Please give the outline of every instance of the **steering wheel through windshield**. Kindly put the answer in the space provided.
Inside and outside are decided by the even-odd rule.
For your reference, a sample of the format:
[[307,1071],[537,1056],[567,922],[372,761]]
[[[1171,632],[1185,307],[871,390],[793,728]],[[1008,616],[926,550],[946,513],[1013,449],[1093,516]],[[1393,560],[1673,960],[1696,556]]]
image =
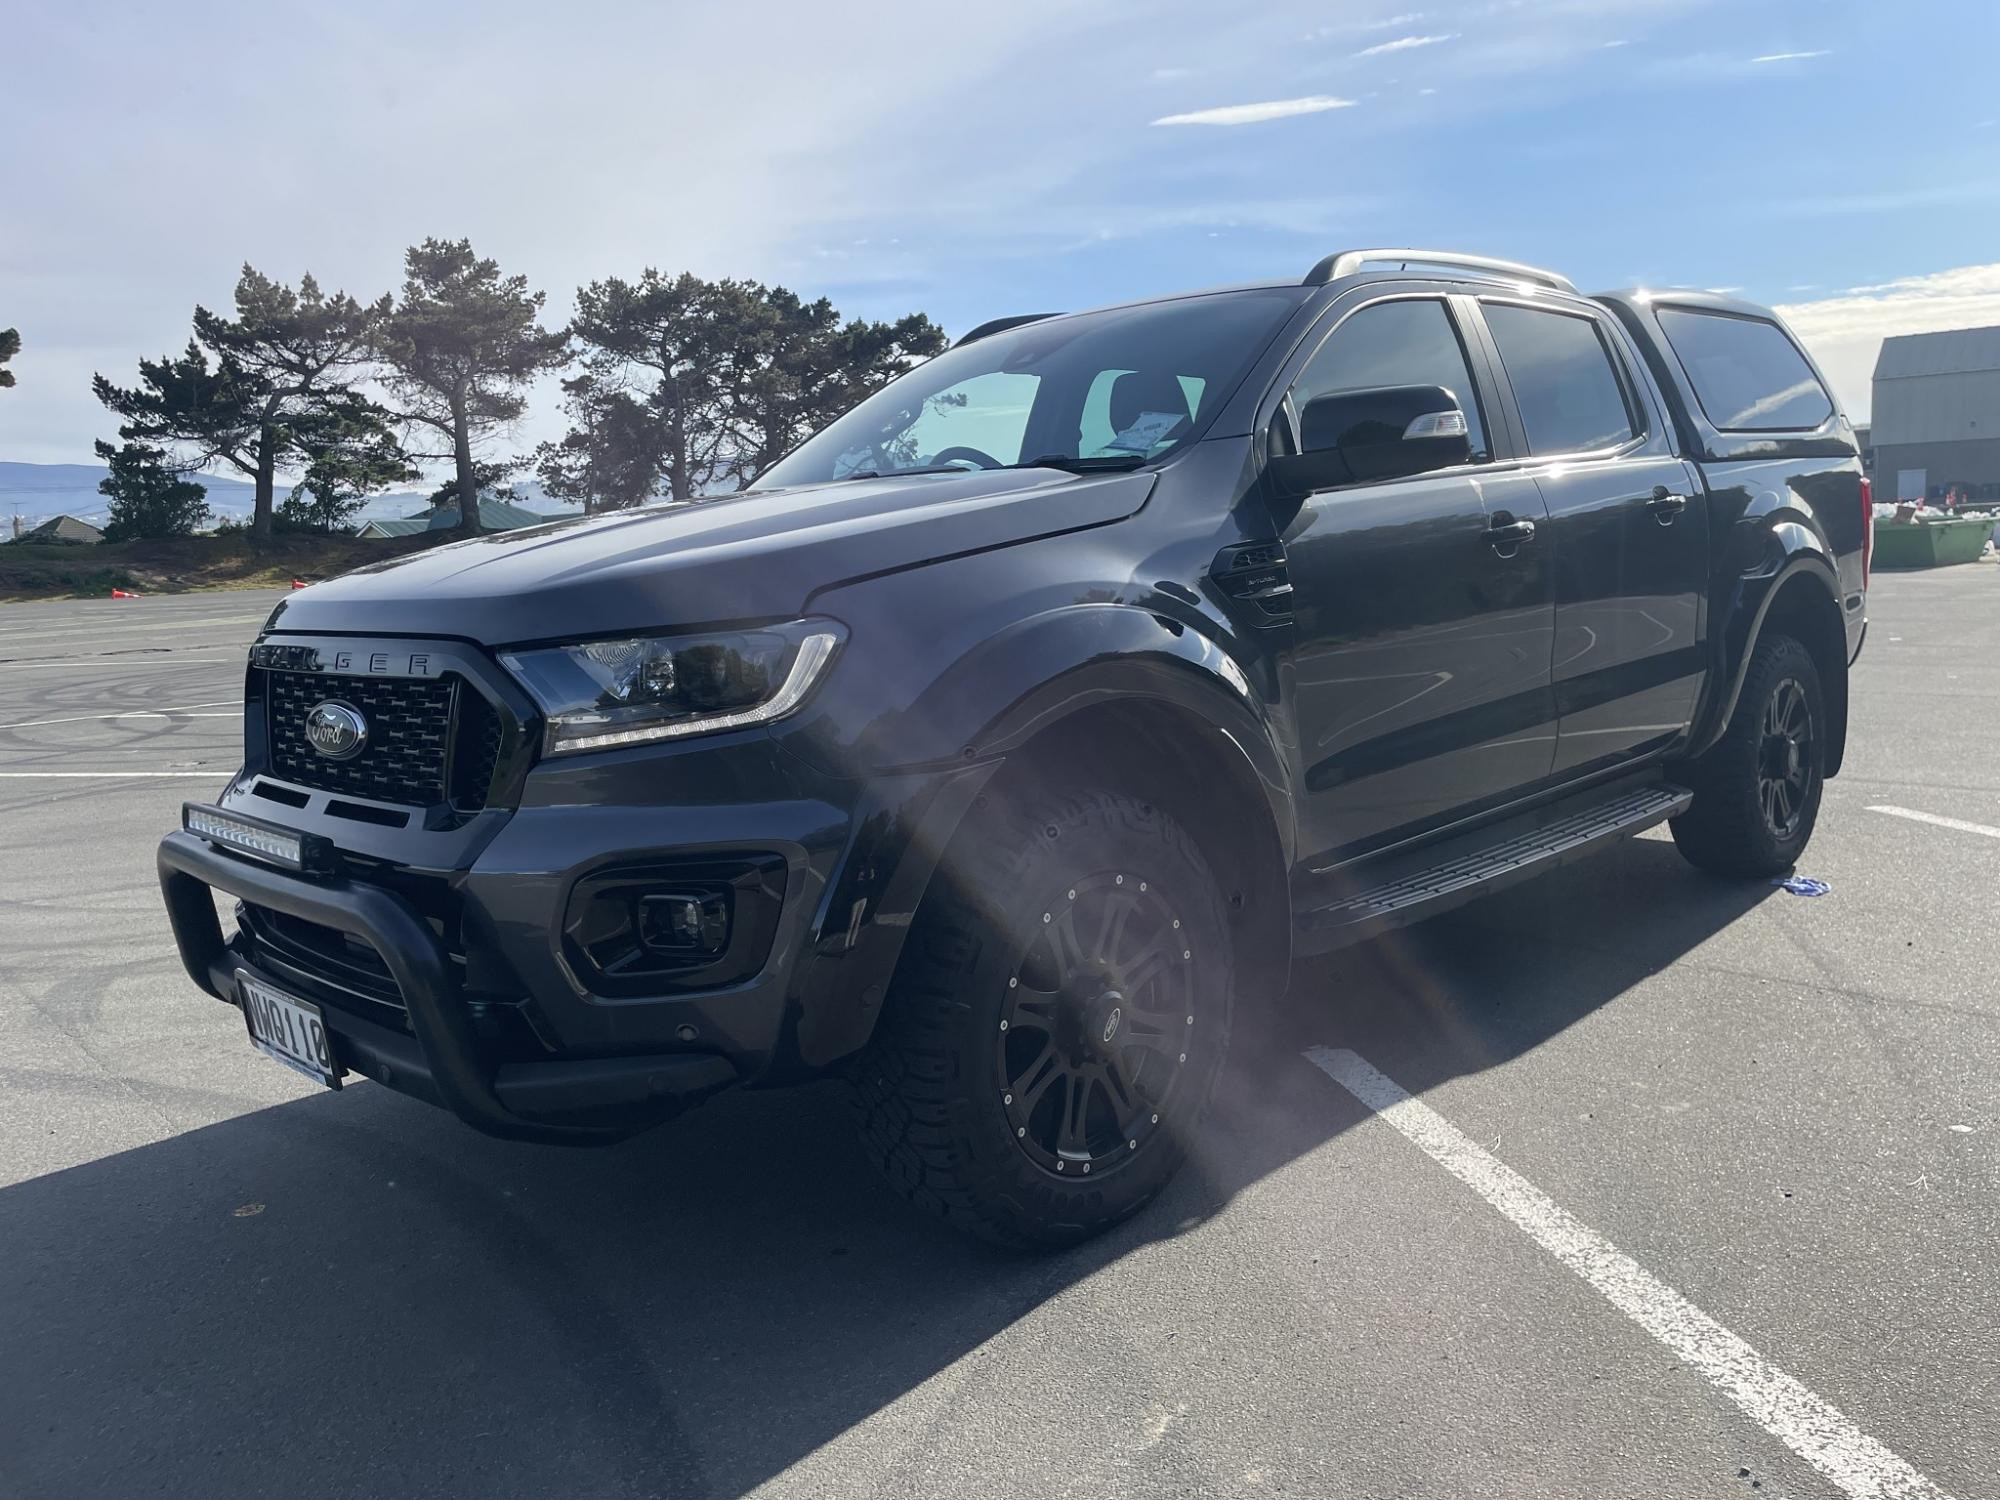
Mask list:
[[998,469],[1004,467],[998,459],[978,449],[963,444],[942,449],[929,460],[929,465],[939,467],[963,463],[968,464],[977,469]]

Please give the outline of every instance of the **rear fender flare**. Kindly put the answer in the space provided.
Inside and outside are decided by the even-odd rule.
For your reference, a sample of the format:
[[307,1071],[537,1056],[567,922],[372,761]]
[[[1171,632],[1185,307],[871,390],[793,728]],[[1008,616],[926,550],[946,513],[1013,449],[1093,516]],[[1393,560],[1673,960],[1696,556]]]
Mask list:
[[[1735,577],[1732,596],[1723,601],[1726,607],[1717,636],[1721,646],[1717,680],[1720,689],[1710,697],[1687,750],[1690,758],[1702,754],[1722,738],[1735,711],[1753,655],[1775,601],[1794,578],[1809,577],[1824,591],[1828,608],[1839,626],[1838,574],[1815,532],[1799,522],[1785,521],[1769,528],[1768,536],[1784,551],[1784,560],[1773,569]],[[1835,684],[1825,686],[1831,695]]]

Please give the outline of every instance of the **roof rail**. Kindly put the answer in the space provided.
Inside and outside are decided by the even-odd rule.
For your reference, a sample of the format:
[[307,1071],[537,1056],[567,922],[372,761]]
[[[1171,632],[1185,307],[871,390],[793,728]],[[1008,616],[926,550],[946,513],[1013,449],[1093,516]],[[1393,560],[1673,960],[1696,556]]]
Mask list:
[[976,326],[958,339],[953,347],[961,347],[985,337],[1017,327],[1058,315],[1050,312],[996,318]]
[[1577,289],[1569,279],[1557,273],[1503,259],[1455,252],[1401,248],[1382,248],[1341,251],[1325,257],[1308,272],[1302,284],[1311,286],[1322,285],[1357,272],[1366,264],[1380,262],[1476,270],[1537,284],[1568,293],[1575,293]]

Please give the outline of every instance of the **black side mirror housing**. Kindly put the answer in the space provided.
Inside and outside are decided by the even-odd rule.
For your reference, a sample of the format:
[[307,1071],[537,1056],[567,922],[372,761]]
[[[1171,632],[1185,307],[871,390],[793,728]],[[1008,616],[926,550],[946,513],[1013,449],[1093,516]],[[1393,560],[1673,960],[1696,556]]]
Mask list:
[[1439,385],[1417,385],[1332,393],[1308,402],[1299,414],[1300,453],[1271,458],[1269,467],[1273,480],[1286,495],[1302,495],[1344,484],[1395,479],[1470,462],[1472,455],[1468,425],[1455,393]]

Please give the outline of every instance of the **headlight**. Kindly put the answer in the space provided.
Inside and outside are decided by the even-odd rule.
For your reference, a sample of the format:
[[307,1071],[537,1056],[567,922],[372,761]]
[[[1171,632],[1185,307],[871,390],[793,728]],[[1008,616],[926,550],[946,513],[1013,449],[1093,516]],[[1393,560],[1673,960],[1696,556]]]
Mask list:
[[710,634],[597,641],[501,654],[501,660],[522,682],[546,713],[545,753],[554,754],[643,743],[757,725],[772,721],[794,710],[823,673],[845,633],[834,621],[806,620],[784,625]]

